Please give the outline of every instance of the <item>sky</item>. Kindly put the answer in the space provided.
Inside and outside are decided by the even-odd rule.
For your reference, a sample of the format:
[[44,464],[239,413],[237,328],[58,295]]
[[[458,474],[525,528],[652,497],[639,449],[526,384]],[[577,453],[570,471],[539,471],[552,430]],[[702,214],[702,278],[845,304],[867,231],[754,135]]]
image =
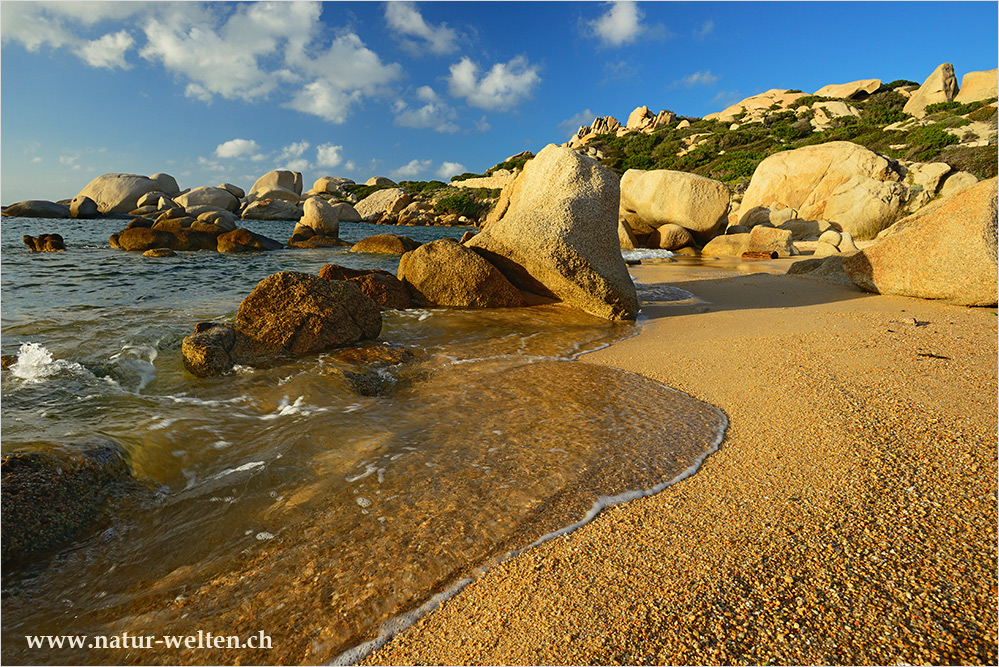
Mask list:
[[463,172],[479,173],[517,153],[563,142],[595,117],[611,115],[623,122],[638,105],[698,118],[770,88],[800,89],[810,94],[824,85],[871,78],[923,81],[940,63],[951,62],[958,74],[997,68],[997,2],[119,2],[4,2],[0,3],[0,202],[8,204],[27,199],[69,199],[101,173],[172,174],[183,188],[231,182],[247,190],[260,175],[277,168],[302,171],[306,188],[321,176],[345,176],[360,183],[377,174],[400,180],[444,180]]

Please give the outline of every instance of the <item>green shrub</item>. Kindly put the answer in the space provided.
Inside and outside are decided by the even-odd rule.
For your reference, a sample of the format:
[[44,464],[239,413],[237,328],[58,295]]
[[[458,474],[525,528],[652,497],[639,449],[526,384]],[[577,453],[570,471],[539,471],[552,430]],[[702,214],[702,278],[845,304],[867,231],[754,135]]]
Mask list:
[[855,103],[861,112],[861,120],[868,125],[882,126],[892,124],[912,117],[903,111],[907,98],[893,89],[875,93],[862,102]]
[[823,101],[828,101],[832,99],[832,98],[814,95],[809,95],[797,99],[796,101],[792,103],[795,106],[810,106],[816,102]]
[[346,190],[357,196],[359,200],[363,200],[371,194],[380,190],[392,188],[394,186],[382,185],[371,185],[371,186],[360,184],[349,184],[344,186]]
[[505,169],[511,171],[515,169],[522,169],[528,160],[527,158],[522,158],[517,160],[505,161],[492,167],[486,171],[486,176],[490,176],[495,172]]
[[983,105],[982,107],[970,113],[966,116],[969,120],[977,122],[987,122],[991,120],[995,120],[997,116],[997,110],[995,107],[988,105]]
[[999,153],[996,146],[985,146],[973,147],[952,145],[944,148],[930,161],[944,162],[950,165],[954,169],[971,173],[983,180],[996,177],[999,169]]
[[908,80],[896,80],[887,84],[883,84],[881,88],[885,91],[891,91],[900,87],[917,86],[921,85],[916,82]]
[[403,188],[410,194],[428,194],[448,186],[441,181],[433,180],[431,181],[400,181],[399,185]]
[[946,102],[942,102],[928,105],[924,109],[927,114],[931,114],[942,111],[948,111],[958,109],[963,106],[961,103],[953,101]]
[[455,192],[446,194],[437,198],[434,204],[434,212],[441,214],[455,213],[471,218],[477,218],[482,212],[488,208],[473,191],[478,189],[468,189],[462,188]]
[[478,174],[469,172],[465,172],[465,173],[451,177],[450,182],[458,182],[466,180],[473,178],[481,178],[485,176],[482,174]]

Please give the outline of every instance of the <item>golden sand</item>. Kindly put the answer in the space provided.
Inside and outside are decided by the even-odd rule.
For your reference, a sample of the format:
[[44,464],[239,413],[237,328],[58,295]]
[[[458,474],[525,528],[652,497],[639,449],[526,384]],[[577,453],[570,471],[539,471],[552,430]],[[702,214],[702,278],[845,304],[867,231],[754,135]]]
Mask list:
[[610,509],[581,529],[529,551],[493,569],[368,659],[369,664],[484,664],[997,663],[997,321],[995,309],[969,309],[902,297],[867,295],[855,289],[802,276],[783,276],[788,260],[759,263],[674,263],[633,267],[636,281],[678,286],[695,294],[699,301],[644,306],[641,334],[586,357],[587,361],[638,372],[724,409],[731,423],[723,443],[696,474],[657,495]]

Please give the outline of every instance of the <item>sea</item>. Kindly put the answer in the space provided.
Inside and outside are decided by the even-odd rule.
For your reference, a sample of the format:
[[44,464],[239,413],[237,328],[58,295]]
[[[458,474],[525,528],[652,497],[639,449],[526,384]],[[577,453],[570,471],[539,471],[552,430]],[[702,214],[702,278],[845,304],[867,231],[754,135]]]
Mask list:
[[[110,248],[108,237],[125,226],[121,220],[60,220],[3,218],[0,229],[0,347],[18,360],[2,373],[0,419],[3,452],[111,438],[125,450],[137,484],[108,502],[98,520],[66,543],[19,563],[4,562],[2,576],[2,661],[8,664],[347,664],[363,657],[497,563],[581,526],[607,507],[658,491],[694,471],[719,444],[727,422],[722,411],[649,379],[586,361],[586,354],[636,333],[642,323],[612,323],[560,306],[486,310],[430,308],[385,311],[378,344],[406,352],[407,362],[377,369],[379,392],[360,392],[346,377],[363,370],[350,358],[333,351],[211,378],[195,378],[184,369],[180,344],[200,321],[230,322],[242,300],[262,278],[283,269],[316,274],[324,264],[398,271],[397,256],[347,252],[348,248],[288,249],[254,254],[181,253],[171,258],[151,258]],[[468,228],[397,227],[341,223],[341,238],[351,243],[378,233],[401,233],[421,242],[462,235]],[[21,236],[58,232],[65,238],[66,252],[29,254]],[[287,240],[294,222],[252,221],[249,229],[277,240]],[[86,637],[81,646],[29,646],[27,637]],[[205,633],[241,641],[204,642]]]

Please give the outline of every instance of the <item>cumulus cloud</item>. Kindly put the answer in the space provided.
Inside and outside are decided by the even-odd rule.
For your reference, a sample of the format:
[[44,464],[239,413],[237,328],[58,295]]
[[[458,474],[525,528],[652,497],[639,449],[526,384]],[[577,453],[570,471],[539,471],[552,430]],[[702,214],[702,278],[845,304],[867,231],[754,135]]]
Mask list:
[[445,161],[436,172],[436,175],[442,180],[446,182],[449,181],[452,176],[467,172],[466,171],[466,166],[460,163]]
[[316,167],[336,167],[341,164],[343,159],[341,153],[343,147],[340,145],[335,145],[327,143],[317,146],[316,155]]
[[588,108],[558,123],[557,127],[564,133],[567,138],[572,137],[578,131],[579,127],[583,126],[591,122],[595,118],[595,114]]
[[432,168],[432,160],[423,160],[415,159],[395,170],[390,172],[390,176],[394,179],[401,179],[412,178],[422,174]]
[[310,147],[310,143],[306,141],[299,142],[295,142],[284,147],[279,155],[278,160],[284,160],[301,157]]
[[[127,68],[131,48],[146,61],[160,65],[182,85],[185,96],[208,103],[217,96],[254,103],[281,96],[287,107],[337,123],[343,123],[357,101],[383,93],[385,86],[403,76],[399,63],[386,63],[354,33],[343,29],[331,37],[320,19],[322,3],[312,1],[228,3],[34,2],[2,3],[3,43],[18,42],[33,52],[44,46],[69,49],[91,67]],[[94,33],[101,21],[125,22],[124,29]],[[435,36],[434,49],[448,33],[422,22],[428,36]]]
[[602,45],[609,47],[618,47],[633,43],[640,37],[644,39],[659,39],[671,37],[669,30],[662,24],[643,24],[644,13],[633,0],[618,0],[611,3],[606,12],[596,19],[588,22],[589,33],[598,39]]
[[496,63],[483,77],[479,78],[479,66],[467,57],[450,66],[448,81],[450,94],[455,97],[464,97],[470,106],[499,111],[508,110],[530,96],[534,88],[541,80],[536,66],[531,65],[525,57],[519,55],[506,63]]
[[260,149],[259,145],[253,140],[238,139],[234,139],[222,143],[215,149],[214,154],[220,158],[234,158],[246,155],[252,156],[259,153]]
[[394,106],[395,115],[394,124],[398,126],[418,129],[427,128],[443,133],[451,133],[456,132],[461,128],[454,122],[458,113],[449,105],[438,97],[434,90],[428,86],[421,86],[416,93],[417,99],[426,103],[418,107],[410,107],[407,102],[399,99]]
[[698,71],[681,79],[674,82],[673,85],[681,85],[688,88],[700,85],[712,85],[718,81],[719,77],[712,74],[710,70]]
[[122,30],[115,33],[109,33],[98,39],[86,42],[75,49],[75,53],[88,64],[93,67],[112,69],[116,68],[127,69],[131,66],[125,61],[125,54],[134,44],[134,39],[127,31]]
[[[409,51],[418,54],[423,53],[428,50],[432,53],[439,55],[454,52],[457,48],[457,34],[454,30],[447,27],[446,22],[436,26],[428,24],[412,2],[387,2],[385,8],[385,18],[389,28],[402,37],[401,45]],[[418,38],[416,40],[408,39],[410,37]]]
[[707,20],[702,24],[700,28],[694,31],[694,36],[699,39],[703,39],[713,32],[714,26],[714,22],[711,20]]

